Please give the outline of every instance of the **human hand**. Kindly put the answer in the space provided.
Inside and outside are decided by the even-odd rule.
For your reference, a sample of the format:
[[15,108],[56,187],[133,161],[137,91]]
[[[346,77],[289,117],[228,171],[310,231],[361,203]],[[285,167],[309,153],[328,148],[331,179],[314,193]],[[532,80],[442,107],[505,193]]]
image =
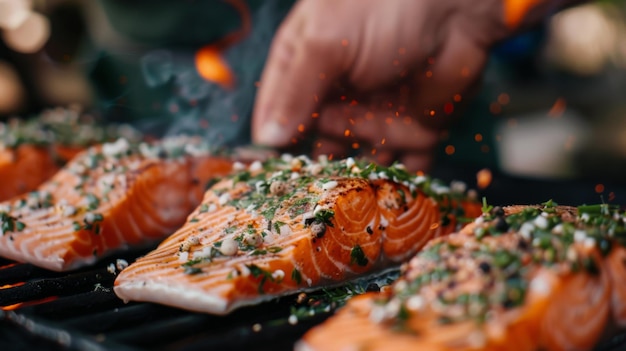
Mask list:
[[256,143],[277,147],[286,147],[315,133],[319,138],[313,142],[314,153],[332,153],[340,157],[352,148],[364,155],[375,155],[378,161],[385,163],[398,159],[412,170],[428,170],[439,134],[436,128],[446,124],[481,76],[489,47],[508,32],[503,22],[502,0],[491,0],[475,2],[459,0],[301,0],[294,7],[275,37],[261,81],[253,118],[253,139]]

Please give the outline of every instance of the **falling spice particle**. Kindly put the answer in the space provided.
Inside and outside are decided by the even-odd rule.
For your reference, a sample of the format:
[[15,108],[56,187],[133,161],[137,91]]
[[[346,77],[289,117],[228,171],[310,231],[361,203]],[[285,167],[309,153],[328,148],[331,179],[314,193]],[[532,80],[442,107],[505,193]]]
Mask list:
[[346,137],[350,136],[351,133],[349,129],[346,129],[344,132],[344,136]]
[[319,113],[315,112],[313,113],[312,113],[311,117],[313,118],[317,118],[319,117]]
[[604,192],[605,188],[603,184],[600,183],[595,186],[595,192],[598,193],[602,193]]
[[614,201],[616,197],[614,192],[610,192],[608,198],[609,201]]
[[506,105],[510,102],[510,98],[508,94],[506,93],[501,93],[498,97],[497,102],[502,105]]
[[485,168],[477,172],[477,187],[480,189],[484,189],[488,187],[491,184],[492,180],[492,173],[489,169]]
[[381,145],[385,145],[386,141],[386,138],[382,138],[381,143]]
[[480,142],[484,139],[483,138],[482,134],[478,133],[476,133],[474,137],[474,139],[476,142]]
[[561,98],[558,98],[553,105],[549,111],[548,114],[549,117],[556,118],[561,117],[564,112],[566,108],[566,103],[565,99]]
[[492,104],[491,102],[489,109],[492,114],[496,115],[501,113],[502,111],[501,105],[499,103],[495,102],[493,102]]
[[451,103],[449,102],[444,104],[444,113],[448,115],[452,114],[454,111],[454,105]]
[[355,149],[359,149],[360,146],[359,143],[355,142],[352,144],[352,148]]
[[298,129],[299,132],[302,133],[305,131],[305,128],[303,124],[299,124],[297,129]]
[[342,39],[341,41],[341,45],[345,47],[348,46],[348,40],[346,39]]
[[455,94],[453,98],[454,102],[458,102],[457,103],[461,101],[462,99],[461,95],[459,94]]
[[433,75],[432,71],[431,70],[427,70],[429,71],[426,71],[425,75],[427,78],[431,78]]
[[398,49],[398,54],[403,55],[406,53],[406,49],[403,47],[402,47]]
[[452,145],[447,145],[445,148],[445,153],[448,155],[453,155],[455,152],[455,147]]
[[431,116],[435,116],[436,113],[435,110],[430,110],[429,115]]

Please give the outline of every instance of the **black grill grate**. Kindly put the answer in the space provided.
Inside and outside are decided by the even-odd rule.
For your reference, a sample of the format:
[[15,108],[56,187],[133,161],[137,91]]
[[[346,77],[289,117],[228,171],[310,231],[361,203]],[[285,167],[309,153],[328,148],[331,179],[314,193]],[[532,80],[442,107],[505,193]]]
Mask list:
[[[37,268],[27,264],[17,264],[3,261],[0,271],[0,305],[6,310],[0,310],[0,344],[5,343],[12,349],[32,349],[37,348],[87,350],[141,350],[146,349],[179,350],[213,349],[226,350],[288,350],[305,331],[329,316],[330,312],[317,314],[294,325],[289,324],[287,319],[297,297],[285,297],[277,301],[240,309],[227,316],[215,316],[191,312],[150,303],[125,303],[116,297],[112,288],[115,275],[106,269],[106,264],[117,259],[110,259],[93,268],[70,273],[56,273]],[[20,303],[19,308],[9,306]]]

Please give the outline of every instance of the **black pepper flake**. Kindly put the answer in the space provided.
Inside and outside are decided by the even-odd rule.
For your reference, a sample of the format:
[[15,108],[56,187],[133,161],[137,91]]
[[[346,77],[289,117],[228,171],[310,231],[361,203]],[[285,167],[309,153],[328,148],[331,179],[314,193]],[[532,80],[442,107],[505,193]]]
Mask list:
[[504,217],[505,213],[502,207],[500,206],[496,206],[491,210],[491,214],[494,216],[499,217]]
[[504,217],[498,217],[496,218],[494,227],[497,231],[502,232],[506,232],[509,228],[509,226]]
[[367,226],[366,228],[366,232],[370,235],[374,234],[373,233],[373,228],[372,230],[371,226]]
[[366,292],[379,292],[380,290],[380,286],[378,284],[374,283],[369,283],[366,288]]
[[597,275],[601,272],[597,266],[595,261],[590,257],[585,257],[582,263],[585,270],[592,275]]
[[479,265],[479,269],[485,274],[489,274],[491,270],[491,266],[489,263],[482,261]]

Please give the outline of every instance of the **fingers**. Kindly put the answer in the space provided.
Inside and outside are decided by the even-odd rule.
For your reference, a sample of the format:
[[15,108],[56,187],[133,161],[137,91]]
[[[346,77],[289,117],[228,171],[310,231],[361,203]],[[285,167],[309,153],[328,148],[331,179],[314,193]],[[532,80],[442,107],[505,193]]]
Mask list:
[[344,145],[350,146],[354,142],[382,150],[411,150],[416,151],[431,150],[438,140],[438,132],[424,127],[408,114],[397,114],[393,109],[375,108],[368,108],[362,105],[353,105],[342,103],[325,106],[321,113],[317,126],[320,134],[334,138],[344,140]]
[[430,66],[418,73],[415,89],[415,105],[421,107],[421,114],[418,114],[419,120],[427,126],[439,126],[449,124],[451,115],[458,109],[460,103],[468,100],[481,76],[487,60],[487,51],[482,46],[467,38],[466,34],[456,28],[448,32],[444,45],[435,59],[430,62]]
[[311,2],[301,1],[282,25],[272,45],[262,77],[253,116],[252,133],[253,139],[256,143],[278,147],[287,145],[300,129],[308,129],[313,123],[311,116],[316,106],[326,93],[330,84],[342,73],[342,48],[340,39],[332,46],[327,39],[319,37],[320,32],[317,28],[320,16],[308,12],[316,9],[309,5]]

